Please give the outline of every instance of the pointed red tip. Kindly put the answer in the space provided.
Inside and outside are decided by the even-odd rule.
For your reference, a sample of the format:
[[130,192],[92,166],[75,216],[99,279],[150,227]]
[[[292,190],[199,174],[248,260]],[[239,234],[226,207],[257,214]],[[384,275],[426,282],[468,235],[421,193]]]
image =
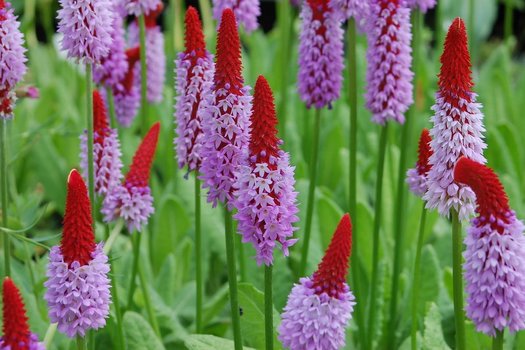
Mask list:
[[107,130],[109,127],[107,117],[107,113],[106,109],[105,104],[98,90],[93,90],[93,108],[94,126],[94,130],[98,135],[102,136],[107,134]]
[[443,53],[441,57],[441,70],[439,74],[439,85],[441,90],[451,92],[462,98],[471,99],[466,93],[470,92],[473,85],[471,74],[471,68],[470,55],[468,49],[468,42],[466,29],[464,21],[458,17],[453,22],[449,28],[445,41]]
[[420,136],[418,150],[418,155],[417,168],[419,175],[427,175],[431,168],[429,161],[430,156],[433,154],[430,144],[431,140],[431,137],[428,129],[424,128]]
[[156,122],[150,129],[139,146],[135,154],[129,171],[126,176],[125,183],[132,186],[141,187],[147,187],[148,185],[151,167],[154,157],[160,129],[160,123]]
[[194,50],[197,56],[202,57],[205,53],[205,44],[204,35],[202,29],[202,25],[197,11],[193,6],[189,6],[186,12],[185,21],[185,41],[186,53],[192,53]]
[[11,350],[22,350],[29,349],[30,333],[25,307],[19,290],[10,277],[6,277],[3,282],[3,337],[4,347],[10,347]]
[[6,6],[5,2],[4,0],[0,0],[0,10],[4,9]]
[[503,187],[498,177],[493,170],[485,165],[474,161],[465,157],[461,157],[457,162],[454,169],[454,180],[459,183],[467,185],[474,191],[476,195],[477,207],[476,211],[483,217],[488,218],[492,215],[497,218],[502,219],[506,221],[506,215],[510,210],[507,196]]
[[349,258],[351,253],[352,243],[352,228],[351,219],[348,213],[343,215],[338,225],[327,250],[313,277],[314,287],[317,294],[326,293],[332,297],[338,297],[339,293],[344,292],[344,285],[349,264]]
[[164,6],[162,2],[160,2],[157,7],[153,10],[152,10],[146,15],[145,16],[145,22],[146,28],[152,28],[156,26],[157,25],[156,21],[159,16],[162,12],[164,8]]
[[67,185],[67,195],[65,213],[63,221],[63,232],[60,249],[65,262],[71,265],[74,261],[78,261],[82,265],[88,264],[92,259],[92,254],[95,249],[95,239],[92,225],[91,206],[86,185],[78,170],[73,169],[68,176]]
[[254,95],[251,119],[252,126],[251,130],[250,147],[250,155],[257,158],[256,163],[264,162],[268,163],[271,156],[277,156],[279,149],[279,141],[276,128],[277,122],[273,93],[267,81],[261,74],[257,80],[254,91]]
[[214,80],[216,85],[216,89],[224,88],[226,84],[230,85],[229,91],[239,94],[243,84],[241,54],[241,48],[237,25],[234,13],[230,8],[223,11],[217,39],[216,62],[216,68]]

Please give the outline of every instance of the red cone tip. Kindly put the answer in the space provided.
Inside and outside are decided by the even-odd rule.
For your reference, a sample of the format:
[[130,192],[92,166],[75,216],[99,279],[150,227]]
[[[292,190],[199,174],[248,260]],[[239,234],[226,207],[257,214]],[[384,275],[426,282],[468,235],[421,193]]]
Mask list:
[[465,157],[461,157],[457,162],[454,169],[454,180],[459,183],[467,185],[475,192],[478,206],[476,210],[482,217],[488,218],[492,215],[497,218],[505,220],[505,216],[510,210],[507,196],[503,187],[498,177],[491,168],[479,163]]
[[29,349],[30,333],[25,307],[19,290],[12,280],[8,277],[6,277],[3,282],[3,335],[4,347],[10,347],[11,350],[24,350]]
[[468,42],[465,24],[463,20],[458,17],[453,22],[449,28],[445,41],[443,53],[441,57],[441,70],[439,74],[439,85],[442,90],[454,93],[460,97],[469,99],[469,96],[464,93],[470,92],[473,86],[471,74],[471,68],[470,55],[468,49]]
[[190,53],[195,51],[197,56],[200,57],[204,56],[205,52],[205,44],[204,35],[202,29],[202,25],[197,11],[193,6],[189,6],[186,12],[185,19],[185,41],[186,53]]
[[352,239],[352,229],[351,218],[347,212],[341,219],[332,238],[331,242],[322,260],[313,276],[314,286],[318,295],[324,292],[333,297],[337,297],[339,293],[344,292],[344,285],[349,264],[349,258],[351,253]]
[[125,183],[132,186],[141,187],[148,187],[150,172],[156,149],[160,128],[160,123],[156,122],[150,129],[139,146],[135,154],[129,171],[126,176]]
[[162,2],[160,2],[156,8],[148,13],[145,17],[145,24],[146,28],[152,28],[156,26],[157,25],[156,21],[159,16],[162,12],[164,8],[164,6]]
[[4,9],[6,6],[5,2],[4,0],[0,0],[0,10]]
[[420,136],[418,149],[418,153],[417,170],[420,175],[427,175],[431,168],[431,166],[429,163],[429,159],[433,152],[430,145],[431,137],[428,129],[424,128]]
[[226,84],[230,85],[229,91],[239,94],[243,84],[241,54],[241,48],[237,25],[234,13],[231,9],[225,9],[222,14],[222,17],[218,33],[216,56],[216,69],[214,79],[216,85],[216,89],[224,88]]
[[94,131],[98,133],[98,135],[106,135],[108,127],[109,128],[106,109],[105,104],[98,90],[93,90],[93,107],[94,127]]
[[92,258],[92,254],[96,247],[94,234],[92,225],[93,223],[91,215],[91,206],[86,185],[78,170],[73,169],[68,176],[66,205],[63,223],[63,232],[60,249],[65,262],[71,265],[74,261],[78,261],[82,265],[88,264]]
[[278,139],[276,126],[278,122],[275,109],[273,93],[267,81],[261,74],[257,80],[254,91],[254,96],[252,110],[251,121],[252,125],[250,143],[250,155],[257,157],[256,163],[264,162],[268,163],[270,155],[276,157],[278,153],[280,140]]

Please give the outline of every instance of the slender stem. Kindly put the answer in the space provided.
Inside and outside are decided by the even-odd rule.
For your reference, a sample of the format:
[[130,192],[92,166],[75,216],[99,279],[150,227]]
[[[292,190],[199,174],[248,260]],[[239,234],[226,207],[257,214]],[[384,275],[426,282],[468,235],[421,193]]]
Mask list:
[[80,350],[86,350],[86,342],[84,337],[77,336],[76,339],[77,349]]
[[375,216],[373,236],[372,274],[371,278],[370,291],[368,330],[367,345],[366,349],[372,349],[374,335],[375,333],[374,329],[376,320],[375,318],[377,309],[376,300],[378,277],[379,251],[379,231],[381,226],[382,208],[382,198],[383,178],[386,149],[388,134],[388,123],[386,123],[384,127],[381,128],[381,134],[379,140],[379,155],[377,167],[377,172],[376,193],[374,207],[375,205]]
[[113,91],[110,87],[106,87],[106,94],[108,102],[109,107],[110,121],[111,128],[117,128],[117,124],[115,107]]
[[[404,238],[403,233],[404,229],[403,225],[405,221],[406,215],[405,196],[407,191],[405,184],[405,174],[407,166],[407,157],[409,149],[409,143],[412,138],[412,126],[415,113],[419,101],[415,101],[415,103],[411,106],[407,115],[405,123],[402,127],[401,144],[397,178],[397,183],[396,208],[397,214],[394,221],[394,252],[391,295],[390,299],[389,316],[386,333],[386,340],[385,344],[396,344],[395,334],[398,312],[397,308],[398,304],[399,278],[401,274],[403,259],[403,252]],[[420,39],[422,19],[422,13],[415,10],[413,18],[413,34],[414,70],[416,73],[415,84],[416,90],[418,83],[418,74]],[[418,94],[414,94],[416,100]]]
[[452,240],[453,262],[453,290],[454,308],[456,332],[456,345],[455,349],[460,350],[465,350],[465,329],[464,318],[463,295],[462,259],[462,239],[461,224],[459,220],[458,213],[456,210],[451,210],[452,222]]
[[[2,227],[8,227],[8,198],[7,169],[7,140],[6,125],[7,121],[4,119],[0,121],[0,157],[1,187],[0,191],[1,193]],[[11,272],[10,265],[10,246],[9,235],[5,232],[2,233],[4,250],[4,266],[5,276],[10,276]]]
[[435,15],[435,31],[436,50],[435,50],[437,54],[441,53],[441,51],[443,47],[444,40],[443,29],[443,19],[442,21],[443,15],[443,1],[437,1]]
[[107,239],[105,244],[103,250],[105,254],[109,255],[111,248],[122,229],[124,225],[124,221],[123,219],[119,219],[110,233],[108,238]]
[[286,125],[288,94],[289,74],[290,51],[292,46],[290,42],[292,37],[293,29],[293,25],[295,17],[292,13],[291,6],[289,1],[280,1],[281,36],[281,54],[280,58],[281,62],[280,66],[282,71],[281,75],[280,98],[278,109],[278,112],[281,138],[286,142]]
[[513,25],[513,0],[506,0],[505,3],[504,27],[504,37],[505,41],[508,41],[512,35]]
[[143,134],[146,134],[149,125],[148,120],[147,112],[148,107],[147,96],[147,59],[146,54],[147,50],[146,43],[146,36],[145,17],[143,13],[139,17],[139,29],[140,51],[141,78],[141,114],[142,128],[141,130]]
[[237,276],[235,256],[235,243],[233,235],[234,235],[232,224],[232,216],[230,211],[225,206],[225,234],[226,248],[228,271],[228,275],[230,298],[231,313],[232,321],[235,350],[242,350],[242,339],[240,325],[240,319],[238,301],[237,280]]
[[202,333],[203,329],[202,318],[203,292],[202,265],[202,258],[203,260],[202,251],[201,228],[201,214],[200,181],[199,182],[197,171],[195,171],[195,257],[196,279],[196,333]]
[[503,350],[504,338],[504,331],[497,330],[496,333],[496,337],[493,338],[492,349],[493,350]]
[[[247,276],[247,272],[245,258],[245,253],[244,244],[242,243],[242,239],[241,235],[235,235],[236,245],[238,250],[239,268],[239,280],[242,282],[248,282]],[[234,232],[237,232],[236,227],[235,227],[234,228]],[[234,221],[234,227],[235,223]]]
[[116,272],[115,265],[110,257],[110,260],[109,258],[112,275],[113,275],[111,279],[112,285],[112,295],[113,305],[115,309],[116,320],[117,326],[117,337],[119,346],[118,349],[123,350],[125,349],[125,342],[123,328],[122,312],[119,301],[118,284],[116,280]]
[[416,252],[413,275],[412,292],[412,316],[411,339],[411,349],[416,350],[417,348],[418,313],[419,302],[418,304],[420,284],[420,270],[421,254],[423,245],[425,228],[426,219],[426,215],[425,202],[423,202],[421,215],[419,229]]
[[95,225],[95,204],[94,179],[94,163],[93,140],[93,96],[92,73],[92,66],[88,63],[86,66],[86,73],[87,115],[87,137],[88,135],[87,143],[88,165],[88,189],[89,197],[91,201],[91,212],[93,220],[93,228]]
[[138,267],[140,258],[140,249],[141,233],[137,232],[131,236],[133,247],[133,264],[129,290],[128,294],[127,305],[127,309],[131,308],[133,300],[133,296],[136,288],[136,284],[135,282],[138,271]]
[[146,281],[142,265],[139,263],[138,269],[139,279],[141,287],[143,294],[145,306],[150,322],[154,331],[159,338],[161,338],[161,335],[157,320],[152,306],[149,291],[148,285]]
[[95,350],[95,330],[92,329],[88,331],[88,333],[87,348],[90,350]]
[[304,238],[302,249],[302,255],[299,276],[305,276],[306,269],[311,231],[315,199],[315,191],[317,175],[320,132],[320,124],[321,110],[316,108],[315,116],[314,136],[311,163],[311,175],[308,192],[306,220]]
[[273,307],[272,284],[272,265],[265,265],[265,328],[266,350],[273,350]]

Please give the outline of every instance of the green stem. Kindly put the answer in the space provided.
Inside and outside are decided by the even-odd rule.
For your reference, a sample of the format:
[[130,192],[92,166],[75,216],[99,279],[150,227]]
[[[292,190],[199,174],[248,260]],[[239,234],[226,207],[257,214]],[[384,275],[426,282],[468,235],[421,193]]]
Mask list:
[[307,207],[304,238],[302,249],[302,255],[299,276],[305,276],[307,261],[311,232],[315,199],[315,191],[317,175],[320,132],[320,125],[321,109],[316,109],[315,114],[314,138],[312,148],[311,171],[311,175],[308,192]]
[[86,342],[84,337],[77,336],[76,339],[77,349],[80,350],[86,350]]
[[280,61],[281,61],[280,67],[282,71],[281,78],[280,94],[281,97],[279,102],[278,111],[281,138],[286,142],[286,129],[287,107],[288,98],[289,68],[291,45],[290,41],[293,33],[293,25],[295,17],[292,13],[289,1],[280,1],[281,43]]
[[[238,255],[239,263],[239,280],[242,282],[248,282],[247,276],[247,272],[245,258],[245,254],[244,245],[242,242],[242,237],[239,235],[235,235],[236,245],[238,245],[238,249],[239,257]],[[237,232],[236,227],[235,227],[234,228],[234,232]]]
[[386,153],[386,148],[388,136],[388,123],[386,123],[384,127],[381,128],[381,134],[379,140],[379,155],[377,167],[377,172],[376,193],[374,206],[375,206],[373,241],[372,270],[370,289],[369,314],[368,325],[367,349],[372,349],[373,343],[375,322],[377,308],[376,299],[378,280],[379,250],[379,233],[381,225],[382,211],[382,195],[384,166]]
[[106,94],[108,102],[110,118],[110,124],[111,128],[117,128],[117,124],[115,107],[114,98],[113,92],[111,88],[107,87],[106,90]]
[[421,254],[424,241],[424,236],[426,219],[426,215],[425,202],[423,202],[421,215],[419,229],[416,252],[413,275],[412,292],[412,316],[411,339],[411,350],[417,350],[417,341],[418,319],[419,296],[420,282],[420,270]]
[[136,288],[136,284],[135,282],[138,271],[139,262],[140,258],[140,249],[141,233],[137,232],[131,236],[133,247],[133,261],[132,272],[131,276],[127,302],[127,307],[128,311],[131,308],[133,300],[133,296]]
[[112,274],[113,275],[111,279],[112,285],[112,301],[113,299],[112,305],[114,306],[116,318],[117,328],[118,350],[125,350],[125,342],[123,328],[122,312],[119,301],[118,284],[116,280],[116,272],[115,265],[110,257],[110,266]]
[[508,41],[512,35],[513,25],[513,0],[506,0],[505,3],[504,27],[504,37],[505,41]]
[[120,233],[124,225],[124,221],[123,219],[119,219],[110,233],[108,238],[107,239],[105,244],[103,250],[105,254],[109,255],[110,252],[113,244]]
[[[7,121],[5,119],[0,121],[0,163],[1,187],[0,191],[1,193],[2,227],[8,227],[8,203],[7,164],[7,140],[6,125]],[[2,237],[3,237],[4,257],[4,266],[5,276],[11,276],[10,259],[10,246],[9,235],[5,232],[3,232]]]
[[265,265],[265,328],[266,350],[273,350],[273,307],[272,284],[272,265]]
[[147,59],[146,54],[147,50],[146,43],[146,36],[145,17],[143,13],[139,17],[139,27],[140,49],[141,80],[141,114],[142,128],[141,130],[143,134],[146,134],[149,125],[148,120],[147,112],[148,107],[147,96]]
[[202,252],[201,229],[201,214],[200,181],[199,182],[197,171],[195,171],[195,257],[196,279],[196,333],[202,333],[203,329],[202,318],[203,292],[202,265],[202,258],[203,260]]
[[232,223],[232,216],[230,211],[226,207],[224,208],[225,214],[225,236],[227,260],[230,301],[232,322],[235,350],[243,350],[240,323],[240,319],[238,301],[237,280],[237,276],[235,256],[235,243],[233,235],[234,235]]
[[86,73],[87,115],[87,144],[88,166],[88,189],[89,197],[91,201],[91,212],[93,220],[93,227],[95,227],[95,204],[94,179],[94,173],[93,130],[93,96],[92,73],[92,66],[88,63],[86,66]]
[[95,330],[92,329],[88,331],[88,335],[87,348],[90,350],[95,350]]
[[464,318],[463,295],[462,261],[462,239],[461,224],[458,217],[458,212],[455,210],[451,210],[452,220],[452,240],[453,262],[453,290],[454,308],[456,332],[456,345],[455,349],[460,350],[465,350],[465,331]]
[[492,349],[493,350],[503,350],[504,338],[504,331],[497,330],[496,333],[496,337],[493,338]]
[[145,306],[150,322],[154,331],[159,338],[161,338],[161,335],[157,320],[152,306],[147,282],[146,281],[142,265],[139,264],[138,269],[139,279],[141,286],[143,294]]
[[[396,344],[395,334],[398,312],[397,308],[398,302],[399,281],[402,269],[404,237],[403,234],[404,229],[403,225],[406,217],[405,194],[406,196],[405,175],[407,164],[407,157],[409,149],[409,143],[412,138],[412,125],[414,120],[416,108],[419,102],[417,99],[417,92],[414,96],[415,103],[410,107],[405,123],[402,127],[401,144],[397,178],[397,191],[396,202],[397,214],[394,221],[394,252],[391,295],[390,299],[389,316],[386,332],[386,340],[385,344]],[[413,35],[414,71],[418,72],[421,27],[423,18],[421,11],[414,11],[413,24],[414,31]],[[418,76],[416,73],[414,88],[417,89],[418,83]]]

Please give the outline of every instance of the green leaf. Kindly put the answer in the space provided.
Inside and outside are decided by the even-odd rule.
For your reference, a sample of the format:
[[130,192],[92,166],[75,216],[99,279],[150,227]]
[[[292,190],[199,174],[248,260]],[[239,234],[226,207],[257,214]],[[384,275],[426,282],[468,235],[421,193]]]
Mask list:
[[129,311],[124,314],[123,322],[124,334],[127,344],[127,350],[161,350],[165,349],[163,344],[156,336],[150,325],[140,314],[130,311]]
[[[231,340],[210,335],[200,334],[195,334],[188,336],[185,340],[185,344],[188,350],[234,350],[234,342]],[[249,350],[254,348],[249,348],[244,345],[243,349]]]
[[435,303],[431,303],[424,320],[425,329],[423,339],[423,349],[429,349],[427,350],[438,349],[449,349],[448,345],[447,345],[443,336],[443,332],[441,324],[441,315],[437,306]]
[[441,279],[440,274],[439,261],[436,253],[433,247],[429,245],[423,247],[421,258],[421,285],[415,287],[419,289],[419,313],[424,314],[425,307],[428,302],[436,302],[439,292]]
[[321,249],[325,250],[328,246],[331,240],[334,231],[342,217],[343,213],[342,209],[332,200],[326,196],[321,196],[317,201],[317,210],[318,220],[320,231],[319,233],[320,237]]

